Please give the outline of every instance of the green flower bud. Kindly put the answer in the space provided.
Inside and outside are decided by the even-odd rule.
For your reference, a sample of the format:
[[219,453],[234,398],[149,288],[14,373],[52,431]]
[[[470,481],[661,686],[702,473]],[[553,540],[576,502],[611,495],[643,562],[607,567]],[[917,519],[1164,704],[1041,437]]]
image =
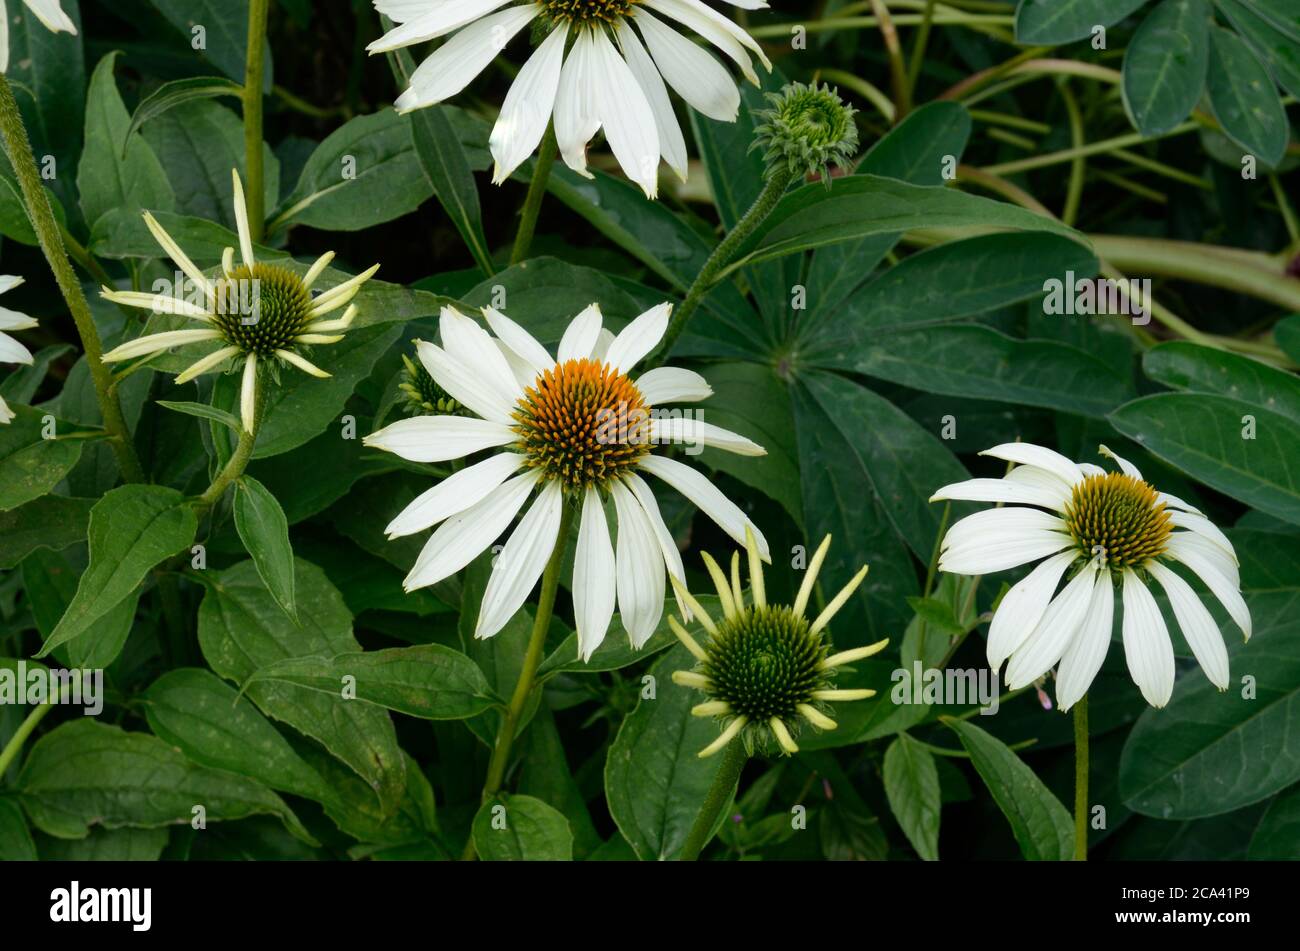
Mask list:
[[762,123],[757,128],[753,149],[764,148],[768,179],[782,172],[798,177],[819,174],[828,188],[831,182],[830,165],[845,167],[857,153],[859,140],[854,117],[856,110],[842,101],[835,90],[828,86],[793,83],[785,86],[779,94],[769,93],[766,97],[773,107],[757,114]]
[[410,416],[425,415],[445,415],[474,416],[458,402],[440,388],[420,362],[412,360],[403,353],[402,358],[404,366],[402,373],[403,379],[397,386],[404,396],[404,409]]

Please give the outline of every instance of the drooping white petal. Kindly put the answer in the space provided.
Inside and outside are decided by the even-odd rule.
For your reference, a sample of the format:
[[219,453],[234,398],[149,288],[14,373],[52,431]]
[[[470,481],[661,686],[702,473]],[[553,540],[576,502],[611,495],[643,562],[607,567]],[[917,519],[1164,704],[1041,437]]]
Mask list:
[[1217,545],[1236,563],[1238,560],[1231,542],[1223,532],[1209,520],[1203,516],[1184,511],[1170,510],[1168,514],[1171,525],[1196,533]]
[[1174,495],[1164,492],[1157,492],[1157,501],[1164,504],[1168,509],[1177,509],[1197,515],[1203,514],[1200,510]]
[[4,333],[0,333],[0,363],[32,364],[34,358],[27,347],[15,339]]
[[591,80],[591,62],[594,45],[590,30],[580,30],[562,66],[554,107],[554,130],[560,155],[569,168],[588,179],[594,176],[587,170],[586,146],[600,128],[599,108],[597,98]]
[[1007,658],[1024,643],[1037,627],[1065,571],[1077,556],[1075,552],[1067,551],[1050,557],[1034,568],[1031,572],[1009,589],[1000,602],[990,624],[986,649],[989,665],[995,671],[999,670]]
[[102,356],[105,362],[114,362],[131,359],[175,347],[197,342],[220,338],[220,332],[214,329],[188,329],[184,330],[169,331],[142,336],[121,345]]
[[421,416],[397,421],[364,438],[363,445],[388,451],[410,461],[428,463],[457,459],[478,451],[508,444],[516,440],[517,436],[508,426],[486,420],[449,416]]
[[[436,104],[460,92],[482,72],[524,26],[533,20],[541,10],[538,4],[530,4],[509,8],[476,20],[459,31],[422,62],[411,75],[408,88],[393,103],[399,114]],[[508,0],[458,0],[457,4],[446,4],[448,8],[479,3],[496,8]],[[418,20],[397,29],[413,28]]]
[[629,323],[615,338],[604,358],[607,364],[622,373],[626,373],[653,350],[660,343],[667,328],[672,308],[672,303],[663,303],[643,313]]
[[507,362],[490,335],[472,319],[449,307],[443,307],[440,316],[440,334],[444,350],[463,366],[471,368],[476,376],[493,389],[507,405],[512,406],[524,395]]
[[397,23],[405,23],[425,14],[430,10],[430,0],[373,0],[376,11]]
[[1148,571],[1163,587],[1167,594],[1179,626],[1190,648],[1209,680],[1223,691],[1229,687],[1229,659],[1218,625],[1187,582],[1162,564],[1153,561],[1148,566]]
[[[418,358],[435,382],[453,398],[483,418],[504,425],[511,424],[514,405],[497,387],[488,383],[473,364],[468,365],[454,357],[441,348],[427,341],[417,340],[415,344]],[[505,363],[499,352],[495,355]]]
[[651,454],[640,460],[639,467],[665,481],[688,499],[713,520],[739,545],[745,546],[745,529],[749,526],[756,538],[763,561],[770,564],[771,556],[767,541],[756,525],[705,476],[693,469],[668,457]]
[[[454,2],[430,3],[426,1],[420,5],[421,13],[411,16],[417,8],[414,2],[404,5],[387,0],[388,9],[379,10],[402,24],[366,46],[371,54],[387,52],[440,37],[485,16],[505,4],[510,0],[458,0]],[[403,19],[393,16],[396,11]]]
[[1006,673],[1006,685],[1013,690],[1026,686],[1045,674],[1059,661],[1070,641],[1078,631],[1089,608],[1098,572],[1093,566],[1087,565],[1079,572],[1051,602],[1033,632],[1011,656]]
[[0,307],[0,331],[16,331],[36,328],[39,324],[37,320],[29,315],[2,307]]
[[589,485],[584,492],[575,556],[572,588],[576,628],[580,655],[585,663],[604,640],[614,611],[616,595],[616,559],[598,490]]
[[[679,582],[685,582],[685,572],[681,554],[663,518],[653,491],[646,482],[634,473],[628,473],[624,478],[625,483],[640,504],[654,533],[662,553],[668,573]],[[675,588],[675,598],[683,621],[689,623],[692,618],[692,613],[687,603]]]
[[554,366],[555,361],[541,344],[523,327],[494,308],[488,307],[482,310],[493,333],[521,359],[531,367],[535,375],[540,374]]
[[610,491],[615,504],[617,521],[616,576],[617,599],[621,620],[634,648],[640,648],[652,635],[662,615],[665,592],[665,564],[657,539],[642,506],[620,480],[610,482]]
[[492,180],[494,184],[502,184],[537,149],[550,122],[556,99],[569,25],[567,20],[555,28],[527,60],[508,91],[490,137],[489,147],[495,162]]
[[445,520],[431,535],[403,583],[407,592],[436,583],[464,568],[479,554],[493,544],[509,525],[525,502],[540,478],[537,471],[528,471],[499,486],[477,503]]
[[562,336],[558,350],[558,362],[563,363],[571,360],[586,359],[590,357],[601,330],[602,315],[598,304],[592,304],[579,313],[570,323]]
[[255,266],[255,262],[244,190],[237,170],[232,168],[233,198],[233,203],[241,252],[244,263],[250,270]]
[[[1046,543],[1069,542],[1070,538],[1065,533],[1065,521],[1058,516],[1035,508],[1015,506],[984,510],[962,518],[949,529],[941,543],[941,554],[957,556],[995,550],[1004,543],[1038,541]],[[1058,546],[1051,553],[1062,549]]]
[[[943,486],[930,497],[931,502],[942,500],[996,502],[1038,506],[1063,512],[1070,497],[1066,491],[1045,488],[997,478],[978,478]],[[1052,480],[1063,487],[1060,480]]]
[[740,94],[733,78],[721,64],[703,48],[664,24],[642,8],[636,12],[635,21],[645,39],[656,66],[666,81],[688,105],[704,115],[719,121],[734,122],[739,112]]
[[687,152],[684,138],[661,74],[626,19],[618,19],[616,27],[618,41],[629,68],[645,95],[654,115],[661,156],[683,182],[687,177]]
[[693,371],[677,367],[663,366],[648,371],[635,380],[635,385],[647,404],[651,406],[681,402],[692,402],[704,400],[713,395],[713,390],[704,377]]
[[740,435],[694,418],[668,417],[654,417],[651,422],[650,432],[652,441],[656,444],[679,444],[689,447],[711,447],[743,456],[762,456],[767,454],[765,449],[747,438]]
[[240,403],[241,415],[241,421],[245,432],[250,433],[254,432],[257,394],[257,353],[249,352],[246,356],[246,360],[242,374]]
[[943,552],[939,564],[940,570],[953,574],[984,575],[1017,567],[1055,554],[1073,545],[1072,540],[1058,533],[1047,532],[1005,538],[997,542],[984,545],[969,545]]
[[493,491],[520,468],[525,458],[517,453],[501,452],[451,475],[420,495],[404,508],[386,527],[385,532],[390,539],[405,536],[422,531],[474,505]]
[[1218,544],[1199,534],[1188,531],[1176,531],[1169,534],[1166,543],[1166,550],[1178,560],[1183,560],[1179,554],[1184,551],[1196,552],[1206,559],[1236,587],[1240,589],[1240,569],[1236,561]]
[[1113,584],[1108,572],[1102,572],[1097,579],[1087,612],[1079,629],[1069,643],[1060,661],[1056,678],[1056,694],[1059,709],[1064,712],[1074,706],[1087,692],[1104,661],[1111,639],[1114,610],[1114,597]]
[[1027,443],[1020,442],[1002,444],[983,451],[979,454],[1019,464],[1035,466],[1057,476],[1072,486],[1083,479],[1083,474],[1078,465],[1056,451],[1043,447]]
[[1127,664],[1131,677],[1149,704],[1156,707],[1164,707],[1171,697],[1176,670],[1173,648],[1164,619],[1156,602],[1146,586],[1132,569],[1125,569],[1123,576],[1123,640]]
[[627,63],[615,48],[604,30],[594,30],[593,35],[593,49],[588,64],[588,81],[593,83],[598,117],[605,132],[608,144],[625,175],[641,187],[648,198],[657,198],[660,146],[655,114],[646,94]]
[[6,275],[0,274],[0,294],[4,294],[26,282],[23,277],[15,275]]
[[77,31],[74,23],[71,19],[61,8],[59,0],[25,0],[26,4],[46,28],[54,32],[68,32],[75,35]]
[[[711,17],[717,16],[715,12],[705,7],[701,9],[686,0],[645,0],[645,6],[674,20],[692,30],[718,49],[738,66],[745,78],[755,85],[759,85],[758,78],[744,44],[725,27]],[[717,19],[732,25],[724,17]]]
[[1184,564],[1198,576],[1221,603],[1248,640],[1253,632],[1250,612],[1237,586],[1217,565],[1213,559],[1207,557],[1194,547],[1175,543],[1169,546],[1168,554]]
[[522,519],[499,555],[485,591],[475,632],[477,638],[489,638],[499,632],[521,607],[539,580],[558,542],[563,504],[562,490],[559,481],[551,481],[542,490],[537,499]]

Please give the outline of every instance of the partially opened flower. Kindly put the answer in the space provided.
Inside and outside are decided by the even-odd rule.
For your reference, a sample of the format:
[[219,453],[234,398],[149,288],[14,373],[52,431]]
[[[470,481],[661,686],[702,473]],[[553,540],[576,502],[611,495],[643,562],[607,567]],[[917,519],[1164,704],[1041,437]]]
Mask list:
[[828,624],[862,583],[868,570],[865,565],[813,619],[807,618],[806,610],[832,538],[828,534],[812,558],[793,606],[768,604],[760,555],[756,538],[750,533],[746,541],[750,579],[750,604],[746,604],[741,584],[739,551],[733,554],[729,578],[707,552],[702,557],[716,588],[724,617],[714,620],[687,591],[683,582],[673,581],[679,595],[709,635],[702,645],[673,617],[668,618],[672,630],[699,662],[694,670],[674,672],[673,682],[701,690],[708,699],[691,710],[694,715],[719,718],[725,724],[718,738],[698,753],[703,758],[721,751],[740,733],[747,749],[777,749],[788,755],[798,751],[796,739],[804,722],[823,730],[834,730],[838,724],[828,716],[828,701],[855,701],[876,695],[872,689],[835,689],[834,679],[842,666],[874,655],[888,645],[888,640],[832,654]]
[[[390,51],[451,34],[450,38],[415,70],[396,104],[400,112],[426,107],[459,94],[528,24],[538,22],[545,37],[521,68],[503,104],[489,144],[496,163],[493,181],[500,184],[537,149],[553,117],[560,153],[570,168],[587,176],[585,149],[601,128],[624,173],[653,198],[657,192],[657,168],[661,157],[684,181],[687,167],[686,145],[664,82],[701,114],[723,121],[736,120],[740,96],[731,74],[706,50],[675,28],[686,27],[734,62],[751,82],[758,84],[749,53],[754,53],[769,70],[771,64],[753,37],[703,0],[541,0],[519,4],[503,0],[374,0],[376,9],[400,25],[367,47],[373,53]],[[766,0],[725,0],[733,6],[753,10],[767,8]]]
[[[204,326],[145,335],[124,343],[103,356],[106,362],[132,360],[195,342],[220,341],[221,345],[175,377],[178,384],[223,367],[243,367],[241,391],[241,417],[244,428],[252,432],[259,365],[267,363],[290,365],[321,379],[330,375],[305,357],[305,347],[337,343],[356,316],[356,306],[348,306],[361,287],[378,269],[378,264],[313,298],[311,287],[335,255],[330,251],[320,257],[302,278],[282,266],[257,262],[254,256],[242,184],[237,171],[232,171],[234,202],[242,263],[236,264],[234,248],[225,248],[221,276],[210,281],[149,212],[143,218],[156,240],[193,286],[192,293],[155,294],[101,289],[101,296],[114,303],[193,318]],[[347,306],[341,318],[325,319],[328,314]]]
[[971,480],[942,487],[932,498],[1007,503],[1005,507],[976,513],[957,522],[942,541],[939,568],[956,574],[981,575],[1041,562],[1003,597],[990,626],[986,653],[995,671],[1010,657],[1005,680],[1012,689],[1029,685],[1056,666],[1057,704],[1067,710],[1084,696],[1101,666],[1110,645],[1117,587],[1123,607],[1122,635],[1129,672],[1149,704],[1160,708],[1170,700],[1175,676],[1175,661],[1169,631],[1149,587],[1154,580],[1164,591],[1189,647],[1210,681],[1223,690],[1229,686],[1229,661],[1219,627],[1192,587],[1170,564],[1179,563],[1199,577],[1249,639],[1252,619],[1241,595],[1237,557],[1228,538],[1193,506],[1146,483],[1138,469],[1103,446],[1098,451],[1115,462],[1120,472],[1107,472],[1094,464],[1076,463],[1049,449],[1021,442],[996,446],[982,454],[1017,464],[1005,478]]
[[[33,360],[32,354],[24,345],[3,331],[28,330],[37,326],[37,321],[28,315],[0,307],[0,363],[31,364]],[[23,278],[16,276],[0,275],[0,294],[4,294],[23,283]],[[0,424],[10,423],[15,415],[0,395]]]
[[[643,645],[662,618],[666,569],[675,579],[683,577],[681,557],[642,472],[655,475],[686,496],[733,538],[743,539],[751,520],[702,474],[656,449],[671,442],[714,447],[746,456],[766,452],[752,441],[677,411],[655,413],[653,406],[705,400],[713,392],[703,377],[686,369],[661,366],[632,379],[630,370],[657,346],[667,327],[670,305],[660,305],[634,319],[616,336],[602,329],[601,311],[594,304],[572,320],[560,341],[557,360],[521,326],[492,308],[483,310],[494,336],[454,308],[443,308],[440,323],[441,346],[417,340],[417,355],[437,386],[479,418],[441,414],[400,420],[366,437],[366,444],[423,464],[454,460],[488,449],[495,452],[446,478],[414,500],[386,529],[391,539],[437,526],[404,582],[408,591],[436,583],[465,567],[503,533],[536,490],[536,496],[498,556],[479,611],[476,637],[494,636],[523,605],[576,514],[578,530],[572,589],[580,651],[586,660],[605,637],[616,603],[634,648]],[[611,501],[617,525],[616,545],[612,540],[604,506]],[[769,558],[766,543],[754,528],[763,558]]]
[[[24,3],[42,24],[52,32],[68,32],[75,35],[77,31],[74,22],[61,8],[59,0],[23,0]],[[9,19],[5,0],[0,0],[0,73],[7,72],[9,53]]]

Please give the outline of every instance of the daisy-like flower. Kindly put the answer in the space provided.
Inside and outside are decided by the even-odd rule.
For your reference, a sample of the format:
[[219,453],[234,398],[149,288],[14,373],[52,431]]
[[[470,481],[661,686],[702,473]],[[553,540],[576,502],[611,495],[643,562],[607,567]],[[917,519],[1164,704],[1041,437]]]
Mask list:
[[[770,70],[771,64],[756,40],[703,0],[536,0],[520,4],[508,0],[375,0],[375,8],[399,25],[367,48],[375,54],[453,34],[411,74],[409,87],[395,103],[404,112],[439,103],[461,92],[523,28],[537,20],[545,37],[518,74],[505,99],[489,142],[495,165],[493,182],[500,185],[538,147],[552,118],[560,153],[569,167],[587,177],[585,147],[601,128],[624,173],[652,198],[657,194],[657,168],[661,157],[684,181],[687,173],[686,145],[664,82],[698,112],[723,122],[737,119],[740,92],[730,74],[708,51],[677,31],[672,24],[692,31],[735,63],[748,80],[758,85],[750,52]],[[767,8],[767,0],[725,0],[733,6],[751,10]]]
[[1085,695],[1104,659],[1111,640],[1117,587],[1123,602],[1122,636],[1129,672],[1149,704],[1162,708],[1172,695],[1176,663],[1168,630],[1149,587],[1154,580],[1164,590],[1186,641],[1209,680],[1223,691],[1229,686],[1229,659],[1218,625],[1188,582],[1168,566],[1177,561],[1204,581],[1248,639],[1252,620],[1240,592],[1239,566],[1231,542],[1203,514],[1185,502],[1146,483],[1137,468],[1102,445],[1098,451],[1119,467],[1112,473],[1090,463],[1076,463],[1050,449],[1023,443],[1002,444],[981,454],[1016,464],[1005,478],[968,480],[941,488],[932,498],[1006,503],[1006,507],[975,513],[954,524],[942,542],[939,569],[957,574],[983,575],[1038,561],[1039,565],[1005,594],[991,622],[987,646],[988,661],[995,671],[1009,658],[1005,681],[1013,689],[1031,684],[1057,665],[1056,684],[1058,706],[1067,710]]
[[876,695],[872,689],[835,689],[832,682],[841,667],[883,651],[889,640],[832,654],[828,625],[865,578],[868,569],[865,565],[811,621],[805,612],[831,541],[829,534],[816,551],[792,606],[768,604],[757,539],[748,533],[746,541],[750,579],[750,604],[746,604],[741,584],[739,551],[733,554],[729,579],[715,560],[705,552],[702,558],[718,592],[723,618],[715,622],[676,578],[673,586],[710,637],[702,646],[675,617],[668,618],[672,630],[699,662],[693,671],[674,671],[673,682],[701,690],[708,699],[691,710],[695,716],[720,718],[725,724],[718,738],[697,754],[702,758],[716,754],[741,733],[747,750],[777,748],[786,755],[799,752],[795,739],[804,721],[821,730],[834,730],[838,724],[828,716],[827,701],[855,701]]
[[[61,8],[59,0],[23,0],[26,6],[46,28],[53,32],[69,32],[75,35],[77,31],[75,25],[71,19]],[[9,53],[9,19],[5,0],[0,0],[0,73],[7,72]]]
[[[148,211],[143,219],[156,240],[193,286],[193,293],[155,294],[101,289],[101,297],[118,304],[188,317],[204,324],[199,328],[167,331],[138,337],[103,355],[106,363],[142,358],[175,347],[206,341],[220,341],[222,345],[176,376],[176,383],[183,383],[224,366],[237,367],[242,363],[241,418],[246,431],[253,430],[258,368],[269,361],[291,365],[313,376],[324,379],[330,375],[303,356],[303,347],[337,343],[356,316],[356,307],[350,303],[365,282],[380,268],[378,264],[314,297],[310,294],[313,284],[333,258],[333,252],[324,253],[301,278],[284,267],[255,261],[242,183],[237,172],[232,170],[234,203],[242,263],[236,264],[234,247],[224,249],[221,276],[210,281]],[[347,306],[341,318],[325,319],[326,315]]]
[[[3,331],[29,330],[37,326],[37,321],[28,315],[0,307],[0,363],[31,364],[33,360],[32,354],[24,345]],[[4,294],[23,283],[23,278],[9,275],[0,275],[0,294]],[[0,396],[0,424],[8,424],[16,416]]]
[[[454,460],[485,450],[500,450],[453,474],[419,496],[386,527],[391,539],[437,526],[405,580],[407,592],[435,583],[459,571],[497,540],[537,489],[537,496],[498,555],[479,612],[476,637],[493,637],[519,609],[543,572],[572,514],[579,521],[572,588],[580,652],[586,660],[604,639],[617,601],[623,626],[637,649],[651,637],[663,613],[666,569],[675,579],[684,577],[681,557],[642,473],[652,474],[679,491],[738,541],[752,528],[764,559],[769,559],[767,544],[745,514],[698,471],[657,451],[664,443],[681,442],[755,456],[766,451],[748,439],[677,412],[654,412],[652,406],[705,400],[713,392],[703,377],[686,369],[661,366],[632,379],[630,370],[657,346],[666,329],[672,305],[663,304],[635,318],[616,336],[602,328],[601,310],[593,304],[571,321],[554,357],[526,330],[493,308],[483,309],[491,334],[472,319],[447,306],[440,314],[441,346],[417,340],[417,356],[439,388],[477,417],[430,415],[397,421],[366,437],[365,443],[422,464]],[[611,501],[617,525],[616,543],[612,542],[604,505]]]

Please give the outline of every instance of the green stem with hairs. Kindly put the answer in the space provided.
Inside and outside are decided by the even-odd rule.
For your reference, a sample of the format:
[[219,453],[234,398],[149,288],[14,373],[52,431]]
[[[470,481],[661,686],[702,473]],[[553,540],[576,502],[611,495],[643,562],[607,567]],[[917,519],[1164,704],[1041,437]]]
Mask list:
[[269,5],[269,0],[250,0],[245,78],[242,94],[246,176],[247,180],[246,199],[250,231],[253,242],[263,241],[265,234],[265,206],[263,156],[263,67]]
[[1089,744],[1088,707],[1088,699],[1086,695],[1073,707],[1073,719],[1075,750],[1075,799],[1074,803],[1075,837],[1074,860],[1086,862],[1088,847],[1087,835],[1088,827]]
[[265,409],[264,390],[264,381],[265,373],[259,369],[255,385],[253,423],[251,432],[241,428],[237,445],[230,458],[202,495],[196,501],[195,506],[201,512],[210,508],[219,501],[227,488],[243,474],[251,458]]
[[129,482],[144,482],[145,475],[134,447],[120,404],[111,388],[112,374],[102,360],[102,346],[97,327],[63,242],[60,228],[53,214],[12,89],[6,77],[0,74],[0,135],[19,184],[28,216],[78,331],[101,413],[122,477]]
[[705,800],[687,837],[679,857],[679,861],[696,861],[711,837],[723,812],[731,803],[737,788],[740,776],[748,760],[743,737],[734,737],[722,753],[722,763],[706,795]]
[[523,208],[510,260],[512,266],[520,263],[527,258],[535,232],[537,220],[549,180],[550,174],[558,153],[558,146],[553,127],[549,127],[545,135],[534,165],[533,173]]
[[[568,537],[574,514],[574,506],[565,502],[554,549],[543,573],[538,605],[520,673],[503,718],[490,759],[480,803],[486,803],[501,790],[509,763],[511,749],[535,684],[536,673],[541,662],[553,612]],[[477,855],[472,832],[462,854],[462,861],[472,861]]]
[[681,307],[675,311],[659,347],[648,363],[648,367],[656,367],[662,364],[707,294],[720,278],[742,244],[771,213],[795,177],[795,173],[787,168],[779,168],[772,172],[764,187],[749,209],[712,253],[692,284]]
[[29,713],[0,753],[0,780],[6,772],[17,756],[26,740],[40,722],[53,708],[53,700],[47,700]]

